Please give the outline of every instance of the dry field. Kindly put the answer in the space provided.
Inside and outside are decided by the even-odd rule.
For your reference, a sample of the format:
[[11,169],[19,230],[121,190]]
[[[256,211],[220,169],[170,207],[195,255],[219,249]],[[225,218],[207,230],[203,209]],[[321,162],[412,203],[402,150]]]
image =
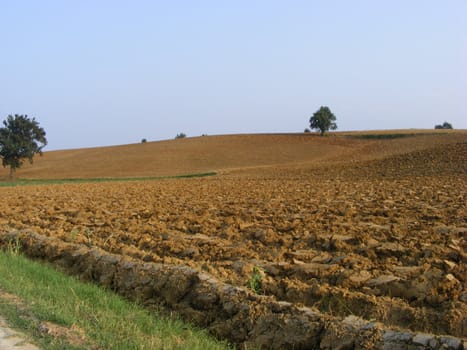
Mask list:
[[[467,190],[467,133],[421,135],[392,139],[364,139],[339,136],[321,138],[310,135],[277,135],[205,137],[167,142],[125,146],[115,148],[52,152],[37,160],[35,166],[20,170],[19,176],[41,178],[172,175],[217,170],[218,176],[206,178],[151,181],[0,187],[0,233],[23,228],[69,242],[97,246],[109,252],[130,256],[140,260],[189,266],[207,272],[222,281],[239,286],[247,286],[256,266],[262,275],[261,293],[274,296],[278,299],[317,308],[322,312],[340,317],[355,315],[390,326],[431,333],[467,337]],[[146,146],[151,152],[140,152]],[[131,154],[140,158],[132,161]]]
[[[322,138],[315,133],[305,134],[284,134],[209,136],[108,147],[45,152],[42,157],[35,157],[33,166],[27,163],[17,173],[17,177],[32,179],[61,179],[76,178],[121,177],[168,176],[216,171],[222,173],[242,169],[253,170],[258,168],[283,166],[292,167],[297,166],[301,168],[342,161],[373,159],[418,150],[445,143],[462,142],[467,136],[467,131],[412,130],[406,131],[393,131],[379,132],[375,134],[418,135],[417,137],[404,137],[393,139],[360,139],[369,133],[364,132],[338,133]],[[0,168],[0,179],[8,177],[8,169]]]

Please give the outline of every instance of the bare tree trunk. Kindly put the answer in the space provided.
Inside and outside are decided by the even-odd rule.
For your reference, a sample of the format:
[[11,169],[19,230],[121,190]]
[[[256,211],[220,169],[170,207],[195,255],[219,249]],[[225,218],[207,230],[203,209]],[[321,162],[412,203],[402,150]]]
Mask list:
[[15,168],[12,166],[10,166],[10,170],[9,179],[10,181],[14,181],[15,179]]

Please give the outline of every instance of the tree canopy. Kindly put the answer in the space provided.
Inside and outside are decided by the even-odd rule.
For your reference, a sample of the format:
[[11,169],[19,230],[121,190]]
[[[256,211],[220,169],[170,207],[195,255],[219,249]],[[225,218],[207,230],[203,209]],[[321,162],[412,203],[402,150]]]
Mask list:
[[336,117],[327,106],[321,106],[319,110],[314,113],[310,120],[310,129],[318,129],[322,137],[326,131],[333,130],[337,130],[337,124],[335,123]]
[[2,158],[2,165],[5,167],[10,166],[10,178],[13,179],[15,171],[22,166],[25,159],[28,159],[31,164],[33,162],[33,158],[36,153],[42,154],[42,149],[47,145],[46,132],[39,125],[35,118],[30,119],[27,115],[19,115],[15,114],[15,116],[10,115],[3,122],[3,127],[0,128],[0,158]]
[[435,125],[435,129],[453,129],[453,128],[452,124],[448,123],[449,122],[445,122],[441,125]]

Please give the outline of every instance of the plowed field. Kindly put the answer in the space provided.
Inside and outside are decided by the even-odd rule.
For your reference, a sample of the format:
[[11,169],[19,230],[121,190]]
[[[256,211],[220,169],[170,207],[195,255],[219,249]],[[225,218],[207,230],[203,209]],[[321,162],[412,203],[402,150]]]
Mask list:
[[[235,164],[235,170],[210,178],[90,184],[43,185],[0,189],[0,230],[28,229],[43,235],[58,237],[64,241],[94,245],[113,253],[123,254],[147,261],[186,265],[208,272],[222,281],[246,287],[256,266],[262,275],[261,293],[275,296],[279,299],[314,307],[336,316],[355,315],[412,330],[467,337],[467,214],[467,143],[464,135],[441,142],[437,135],[421,146],[420,139],[376,142],[351,140],[353,146],[343,153],[333,153],[333,165],[301,158],[292,164]],[[402,147],[395,150],[389,145]],[[365,149],[365,154],[355,154]]]

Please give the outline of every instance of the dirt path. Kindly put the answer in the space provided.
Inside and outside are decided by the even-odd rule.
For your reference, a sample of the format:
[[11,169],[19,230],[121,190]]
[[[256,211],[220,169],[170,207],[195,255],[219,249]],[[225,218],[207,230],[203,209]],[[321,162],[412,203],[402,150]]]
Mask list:
[[13,349],[18,350],[39,350],[39,348],[29,343],[25,340],[25,336],[12,329],[8,327],[4,319],[0,315],[0,350],[9,350]]

